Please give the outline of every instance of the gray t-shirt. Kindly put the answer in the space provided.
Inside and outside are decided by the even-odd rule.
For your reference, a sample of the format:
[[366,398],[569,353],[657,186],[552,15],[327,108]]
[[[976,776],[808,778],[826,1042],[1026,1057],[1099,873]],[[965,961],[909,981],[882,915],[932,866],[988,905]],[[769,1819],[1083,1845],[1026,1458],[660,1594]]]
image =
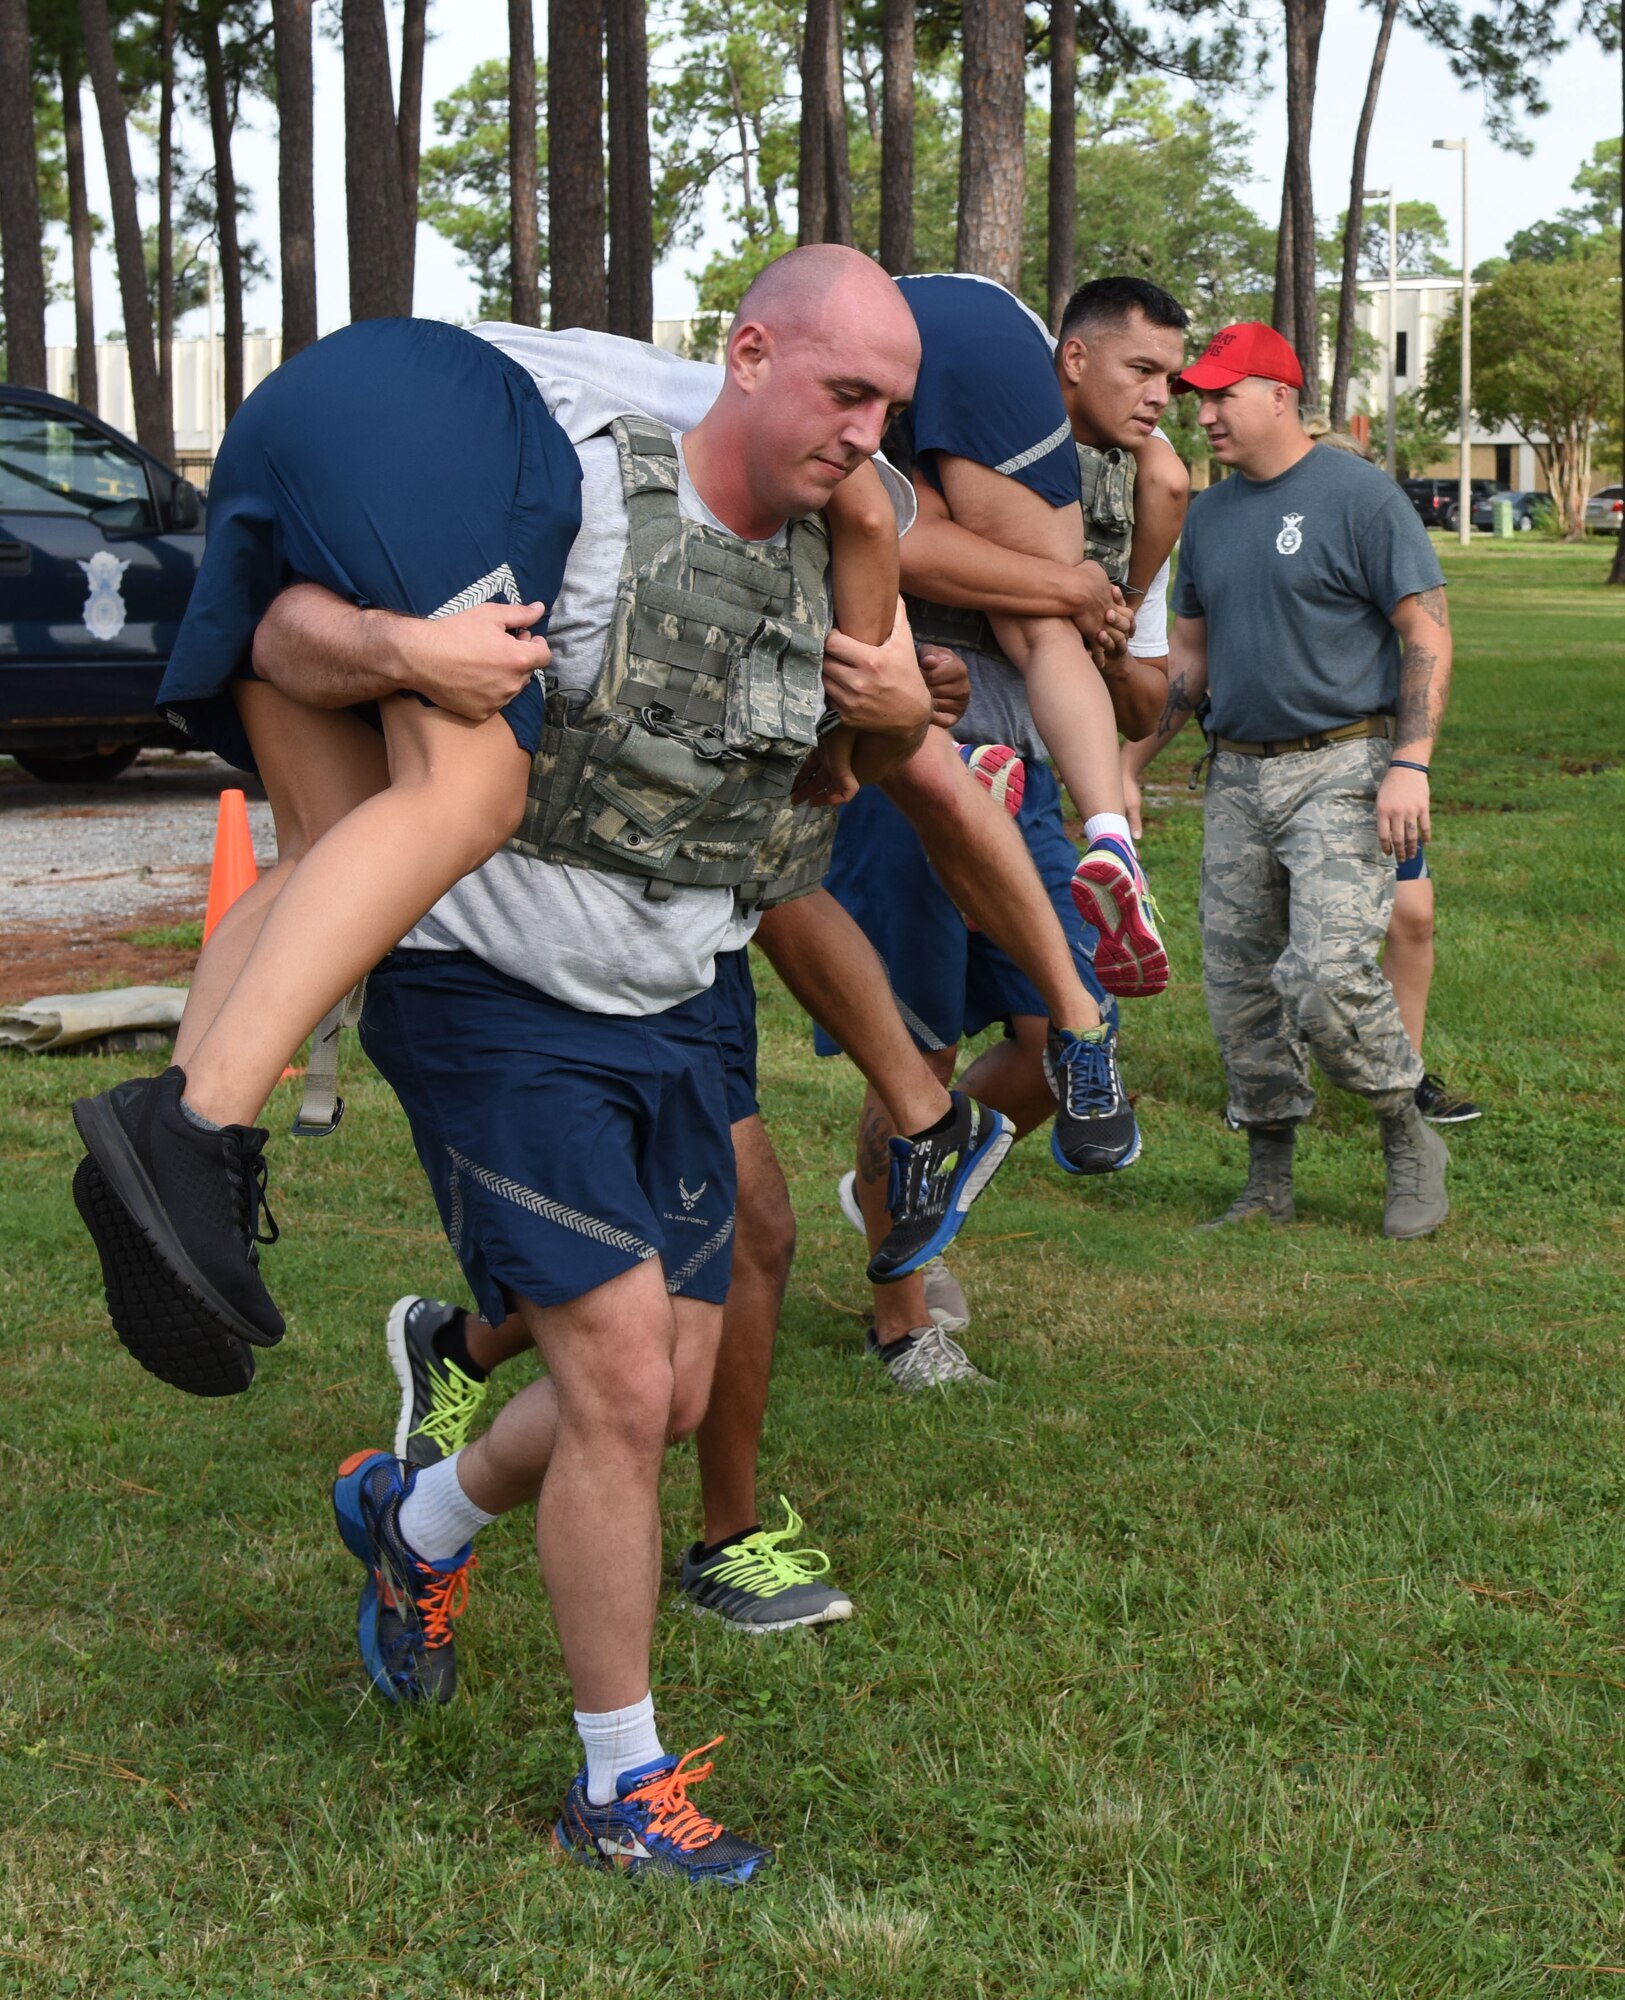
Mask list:
[[[710,986],[716,955],[747,945],[758,917],[740,909],[731,889],[682,887],[662,901],[648,897],[642,878],[532,859],[505,848],[446,892],[403,942],[416,949],[466,950],[507,974],[580,1011],[640,1017],[666,1010]],[[582,527],[570,551],[548,630],[553,672],[561,688],[587,687],[597,675],[610,629],[629,530],[617,450],[602,427],[622,411],[647,414],[672,427],[679,449],[679,510],[686,518],[722,529],[689,480],[680,436],[706,412],[722,379],[722,369],[676,359],[650,346],[608,336],[483,324],[475,330],[528,368],[576,449],[582,472]],[[891,468],[877,461],[903,533],[913,520],[913,491]],[[768,542],[783,545],[783,528]]]
[[1205,618],[1212,732],[1240,741],[1289,740],[1397,708],[1401,644],[1389,617],[1402,598],[1443,584],[1443,573],[1426,531],[1404,494],[1380,468],[1338,449],[1314,448],[1286,472],[1265,482],[1234,475],[1194,498],[1184,529],[1172,605],[1177,616]]

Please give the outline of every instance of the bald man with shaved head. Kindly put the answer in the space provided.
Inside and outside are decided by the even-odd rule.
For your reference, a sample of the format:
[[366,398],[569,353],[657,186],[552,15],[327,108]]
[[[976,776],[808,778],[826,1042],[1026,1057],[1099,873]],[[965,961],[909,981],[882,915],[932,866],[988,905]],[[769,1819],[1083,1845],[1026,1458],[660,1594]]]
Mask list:
[[[662,1562],[657,1480],[666,1443],[692,1434],[706,1412],[736,1229],[735,1084],[727,1050],[745,1018],[737,994],[793,787],[825,730],[825,647],[877,769],[919,745],[931,708],[896,601],[895,536],[909,509],[899,485],[890,557],[844,586],[830,562],[832,500],[873,457],[886,424],[911,395],[919,351],[912,317],[884,273],[854,252],[818,247],[783,258],[752,286],[698,408],[657,376],[682,364],[624,342],[605,361],[593,336],[482,330],[528,367],[526,339],[578,344],[583,381],[546,399],[581,461],[582,522],[552,612],[545,724],[518,836],[445,895],[370,978],[362,1042],[402,1102],[447,1232],[485,1323],[521,1322],[547,1368],[477,1438],[426,1466],[363,1450],[342,1465],[332,1494],[340,1535],[363,1569],[357,1637],[375,1688],[391,1700],[444,1701],[454,1686],[453,1620],[464,1605],[474,1536],[501,1513],[534,1503],[540,1567],[561,1641],[584,1758],[557,1819],[556,1840],[571,1856],[607,1868],[744,1882],[772,1857],[697,1809],[688,1789],[711,1768],[666,1752],[650,1700],[650,1645]],[[270,675],[317,677],[331,701],[365,685],[377,622],[331,594],[302,585],[281,595],[262,623],[255,659]],[[992,1170],[1009,1136],[991,1113],[972,1139]],[[846,634],[878,616],[877,645]],[[736,1566],[772,1572],[769,1547]]]

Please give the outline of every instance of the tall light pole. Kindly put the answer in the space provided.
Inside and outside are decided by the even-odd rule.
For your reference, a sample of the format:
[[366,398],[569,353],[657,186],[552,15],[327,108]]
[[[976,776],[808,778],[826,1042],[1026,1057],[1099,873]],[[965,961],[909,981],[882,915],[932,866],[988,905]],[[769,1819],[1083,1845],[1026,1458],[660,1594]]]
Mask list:
[[1385,464],[1389,477],[1397,479],[1396,413],[1397,303],[1396,271],[1397,239],[1395,190],[1363,190],[1363,198],[1367,200],[1386,199],[1388,204],[1388,250],[1387,273],[1388,284]]
[[1468,139],[1464,137],[1459,140],[1435,140],[1434,149],[1459,151],[1462,159],[1462,216],[1461,231],[1462,253],[1461,299],[1460,452],[1458,498],[1458,538],[1463,547],[1471,543],[1470,423],[1471,287],[1468,242]]

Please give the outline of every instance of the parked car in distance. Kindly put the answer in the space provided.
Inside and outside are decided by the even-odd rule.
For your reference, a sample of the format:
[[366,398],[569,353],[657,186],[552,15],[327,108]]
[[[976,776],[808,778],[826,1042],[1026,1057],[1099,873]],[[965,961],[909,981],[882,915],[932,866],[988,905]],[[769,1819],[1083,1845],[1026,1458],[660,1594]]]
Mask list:
[[[1400,483],[1425,526],[1455,530],[1459,523],[1458,503],[1459,485],[1457,479],[1413,478]],[[1469,483],[1474,502],[1498,490],[1493,480],[1475,479]]]
[[1585,526],[1588,530],[1619,534],[1625,519],[1625,486],[1611,485],[1603,488],[1588,500],[1585,511]]
[[155,696],[196,578],[204,547],[204,504],[197,488],[147,451],[75,403],[25,388],[0,384],[0,748],[36,777],[57,782],[116,777],[143,748],[184,741],[154,710]]
[[1475,530],[1491,530],[1494,526],[1494,508],[1497,501],[1506,500],[1512,502],[1513,528],[1520,532],[1534,529],[1537,513],[1552,508],[1551,496],[1543,491],[1501,491],[1475,497],[1471,511],[1471,523]]

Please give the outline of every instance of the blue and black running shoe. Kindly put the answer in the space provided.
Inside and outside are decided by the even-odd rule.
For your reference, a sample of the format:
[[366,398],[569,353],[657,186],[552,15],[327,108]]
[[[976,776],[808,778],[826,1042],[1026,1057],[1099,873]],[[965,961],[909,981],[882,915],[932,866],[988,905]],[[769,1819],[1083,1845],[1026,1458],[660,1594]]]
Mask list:
[[1067,1173],[1100,1175],[1130,1166],[1139,1156],[1141,1144],[1137,1121],[1122,1084],[1116,1060],[1116,1030],[1112,1024],[1079,1035],[1051,1027],[1044,1057],[1045,1075],[1057,1101],[1051,1144],[1053,1158]]
[[707,1778],[714,1768],[710,1762],[695,1767],[693,1761],[725,1740],[720,1737],[681,1758],[665,1757],[621,1775],[615,1800],[600,1807],[589,1802],[584,1769],[572,1784],[555,1828],[555,1845],[578,1860],[605,1869],[619,1869],[631,1875],[662,1874],[738,1887],[774,1860],[772,1850],[749,1842],[702,1814],[688,1798],[686,1788]]
[[446,1703],[456,1691],[456,1666],[453,1622],[466,1606],[469,1573],[475,1562],[469,1545],[441,1563],[423,1560],[405,1542],[398,1525],[399,1509],[417,1474],[381,1450],[356,1452],[341,1465],[333,1489],[334,1515],[344,1544],[367,1571],[358,1611],[358,1638],[362,1659],[376,1688],[389,1700]]
[[907,1276],[942,1253],[957,1234],[975,1200],[985,1190],[1008,1153],[1014,1139],[1013,1125],[1000,1113],[959,1092],[953,1092],[951,1117],[944,1129],[910,1139],[894,1136],[890,1141],[890,1173],[887,1201],[892,1227],[867,1264],[867,1276],[873,1284],[891,1283]]

